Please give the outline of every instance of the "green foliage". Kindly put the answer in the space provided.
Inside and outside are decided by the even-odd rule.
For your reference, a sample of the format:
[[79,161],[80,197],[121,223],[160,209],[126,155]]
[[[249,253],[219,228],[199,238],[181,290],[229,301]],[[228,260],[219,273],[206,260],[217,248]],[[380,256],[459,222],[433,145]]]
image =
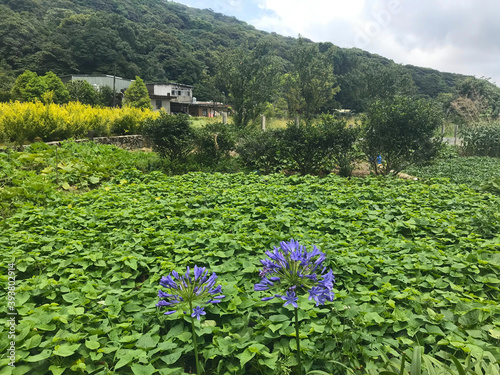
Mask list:
[[[369,159],[375,174],[389,175],[389,173],[396,174],[411,165],[416,165],[425,163],[437,156],[439,150],[442,146],[441,139],[437,136],[437,132],[442,122],[442,113],[430,102],[423,100],[418,100],[406,97],[397,97],[392,100],[376,102],[371,106],[365,121],[362,146]],[[380,167],[377,163],[377,158],[380,154],[384,163]]]
[[222,162],[224,158],[226,160],[231,159],[230,152],[235,150],[236,142],[236,132],[231,125],[220,123],[210,123],[195,130],[195,143],[197,159],[200,165],[214,166]]
[[91,142],[85,143],[63,142],[60,147],[50,146],[43,143],[35,143],[31,145],[23,152],[16,152],[10,151],[0,152],[0,219],[12,214],[16,209],[25,205],[43,206],[54,199],[58,200],[57,191],[81,193],[112,179],[122,170],[134,168],[147,172],[161,167],[157,155],[150,153],[136,152],[132,153],[113,146],[95,144]]
[[418,93],[417,89],[411,75],[411,67],[404,66],[396,64],[392,61],[378,56],[370,55],[364,51],[354,50],[343,50],[339,48],[333,54],[333,58],[337,80],[341,90],[336,96],[336,100],[344,107],[358,112],[365,112],[376,100],[390,100],[396,96],[412,96]]
[[187,156],[193,149],[193,131],[190,126],[187,115],[168,115],[165,111],[161,111],[159,117],[153,120],[149,120],[144,127],[144,135],[149,138],[153,145],[153,150],[159,153],[160,156],[167,159],[171,162],[181,162],[185,161]]
[[463,362],[459,361],[455,356],[444,353],[440,353],[449,364],[447,365],[441,361],[434,357],[423,353],[421,346],[415,346],[410,355],[403,353],[400,360],[394,358],[390,360],[385,356],[386,365],[384,371],[370,371],[369,374],[378,375],[403,375],[407,374],[414,375],[484,375],[500,375],[500,368],[490,359],[484,361],[482,357],[476,361],[472,361],[472,357],[471,352]]
[[[57,75],[78,72],[88,74],[99,72],[110,74],[116,71],[116,75],[128,78],[138,75],[147,81],[163,82],[172,81],[195,85],[196,96],[203,100],[212,100],[227,90],[221,89],[213,95],[214,79],[217,75],[219,58],[241,47],[246,54],[258,42],[268,43],[272,51],[290,67],[297,39],[264,33],[245,23],[207,9],[202,10],[167,1],[136,0],[132,1],[111,0],[71,1],[4,1],[0,7],[0,65],[10,77],[28,69],[40,75],[52,70]],[[328,67],[333,62],[337,83],[342,88],[335,98],[339,106],[363,112],[372,101],[377,98],[379,81],[389,82],[380,92],[385,92],[387,87],[391,93],[408,94],[408,89],[416,85],[417,94],[435,97],[441,92],[452,92],[452,87],[465,76],[412,66],[399,66],[390,60],[358,49],[343,49],[328,43],[309,43],[329,60]],[[325,103],[323,111],[330,111],[335,102]]]
[[[193,173],[169,178],[156,171],[146,175],[134,170],[102,169],[114,178],[77,195],[55,190],[51,198],[37,204],[21,203],[15,214],[0,223],[0,273],[7,275],[7,263],[16,263],[17,355],[16,366],[26,373],[74,372],[127,374],[134,373],[194,373],[190,324],[176,315],[164,316],[155,308],[159,278],[167,272],[194,264],[206,266],[219,276],[226,299],[211,308],[197,327],[205,374],[284,374],[296,365],[294,328],[291,324],[292,311],[280,303],[261,302],[262,295],[252,289],[259,275],[261,253],[283,239],[298,238],[308,246],[314,244],[327,254],[326,264],[336,273],[336,299],[318,309],[304,295],[298,302],[303,366],[312,374],[379,374],[386,370],[384,357],[397,357],[419,345],[423,353],[451,365],[452,354],[466,370],[468,356],[492,375],[498,371],[500,326],[499,307],[500,260],[498,254],[498,220],[490,222],[497,230],[486,235],[479,230],[491,213],[500,212],[499,198],[480,195],[464,186],[386,179],[344,179],[331,175],[325,178]],[[35,147],[27,153],[15,153],[7,163],[20,163],[33,152],[44,153]],[[8,346],[6,325],[0,331],[0,349]],[[80,156],[86,161],[103,146],[95,146]],[[108,162],[121,162],[122,155],[108,154]],[[6,304],[6,289],[1,289],[0,302]]]
[[105,107],[113,107],[117,105],[120,105],[122,97],[118,92],[114,94],[112,88],[108,86],[103,86],[99,88],[98,93],[98,104]]
[[67,86],[71,102],[72,101],[78,101],[83,104],[92,105],[96,105],[98,102],[98,93],[96,89],[88,82],[84,80],[75,80],[67,83]]
[[495,192],[495,183],[500,177],[500,159],[487,157],[454,157],[450,158],[441,157],[437,159],[430,165],[418,167],[410,167],[405,171],[410,175],[425,179],[434,178],[447,178],[451,183],[458,184],[464,184],[476,190],[488,189],[487,183],[491,192]]
[[18,76],[11,90],[11,95],[13,99],[26,102],[44,101],[50,103],[63,104],[68,102],[70,97],[67,89],[60,79],[54,73],[49,71],[43,76],[39,76],[35,73],[27,70],[24,73]]
[[333,167],[332,161],[330,157],[333,150],[330,143],[333,139],[329,138],[328,127],[328,123],[324,123],[322,127],[314,126],[307,126],[301,123],[298,127],[294,122],[290,122],[283,133],[282,148],[282,152],[288,163],[288,169],[298,171],[301,175],[310,174],[319,174],[328,173]]
[[29,102],[34,102],[41,99],[42,95],[47,91],[47,86],[44,80],[35,73],[27,70],[25,72],[18,76],[11,90],[11,95],[14,100],[24,101]]
[[460,130],[459,136],[462,138],[462,151],[465,155],[500,157],[500,122],[496,122],[491,124],[484,123],[473,126],[463,126]]
[[[109,136],[114,131],[120,134],[137,134],[145,120],[149,118],[156,118],[159,113],[132,108],[102,108],[92,107],[76,102],[72,102],[63,105],[37,103],[25,103],[16,102],[12,103],[0,103],[0,140],[7,143],[14,143],[20,145],[40,139],[44,141],[64,140],[70,138]],[[53,96],[51,92],[43,97],[49,100]]]
[[281,144],[284,131],[283,129],[273,129],[264,132],[259,130],[252,130],[245,132],[238,141],[236,149],[242,164],[251,171],[257,171],[266,174],[279,172],[286,169],[286,162],[285,157],[282,153],[282,148]]
[[455,97],[450,107],[451,111],[456,115],[458,121],[466,124],[476,122],[493,121],[499,118],[500,112],[500,88],[486,79],[476,79],[471,76],[458,82],[454,88],[455,92]]
[[263,43],[259,43],[252,50],[247,52],[242,47],[230,53],[224,54],[221,58],[217,68],[220,81],[220,89],[228,95],[234,112],[233,119],[236,126],[241,129],[245,128],[261,114],[265,111],[266,104],[273,98],[273,93],[277,90],[278,84],[278,73],[281,68],[279,61],[274,55],[269,44]]
[[130,107],[144,109],[153,109],[151,103],[148,92],[143,80],[140,77],[136,76],[135,79],[125,92],[124,97],[123,104]]
[[297,44],[291,52],[292,55],[291,60],[293,64],[292,71],[284,76],[283,83],[284,96],[288,104],[289,115],[302,114],[307,121],[311,120],[325,104],[331,102],[335,94],[340,90],[338,86],[335,86],[335,81],[333,75],[333,66],[330,58],[329,60],[326,53],[321,55],[317,44],[307,43],[300,36]]
[[337,168],[341,176],[350,176],[355,162],[359,157],[354,147],[358,134],[358,129],[347,127],[345,120],[335,118],[331,116],[324,116],[313,126],[307,126],[303,124],[297,125],[293,122],[289,123],[285,129],[276,129],[264,132],[248,132],[239,142],[237,150],[242,162],[247,168],[267,173],[280,172],[284,171],[288,173],[297,172],[301,174],[328,174],[332,169]]
[[53,93],[53,102],[56,104],[63,104],[68,102],[70,98],[69,92],[65,85],[64,85],[59,77],[52,72],[48,71],[43,78],[43,80],[47,88],[47,91]]

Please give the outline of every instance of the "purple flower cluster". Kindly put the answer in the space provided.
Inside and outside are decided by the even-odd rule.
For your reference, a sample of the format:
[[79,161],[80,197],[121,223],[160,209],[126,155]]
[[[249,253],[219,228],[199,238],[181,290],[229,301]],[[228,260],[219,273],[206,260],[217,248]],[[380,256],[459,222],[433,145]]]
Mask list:
[[290,304],[297,309],[298,297],[295,295],[297,290],[309,291],[309,300],[315,300],[316,306],[322,305],[327,301],[333,301],[334,296],[333,287],[335,279],[331,269],[327,272],[325,267],[322,264],[326,258],[324,253],[320,252],[315,245],[312,251],[308,252],[305,247],[293,239],[288,242],[281,242],[279,248],[275,247],[273,251],[266,251],[267,258],[260,261],[263,267],[260,273],[261,281],[254,286],[254,291],[263,291],[268,290],[278,284],[286,291],[286,295],[275,294],[274,296],[262,298],[263,302],[275,298],[280,298],[285,301],[284,306]]
[[192,273],[188,266],[185,274],[180,274],[173,270],[169,275],[161,277],[160,285],[168,289],[167,291],[159,290],[158,296],[161,300],[155,305],[158,307],[176,307],[176,309],[165,312],[166,316],[174,313],[181,307],[192,312],[191,316],[200,320],[200,316],[206,314],[203,307],[195,306],[193,310],[193,304],[205,301],[205,303],[219,303],[225,296],[221,294],[222,290],[221,285],[215,286],[217,276],[214,272],[210,277],[205,267],[199,267],[195,265]]

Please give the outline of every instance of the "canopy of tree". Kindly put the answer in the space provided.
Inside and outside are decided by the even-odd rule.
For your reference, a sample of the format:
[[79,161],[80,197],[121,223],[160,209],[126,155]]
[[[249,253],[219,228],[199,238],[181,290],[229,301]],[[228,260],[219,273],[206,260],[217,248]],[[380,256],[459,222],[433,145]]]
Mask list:
[[[147,82],[159,82],[172,81],[195,85],[194,94],[200,100],[224,100],[229,93],[216,88],[222,84],[215,81],[225,56],[240,48],[246,49],[250,53],[263,42],[277,59],[281,59],[282,81],[291,87],[287,96],[281,93],[281,98],[288,102],[289,111],[311,115],[310,111],[323,111],[338,107],[364,111],[376,100],[400,94],[404,95],[413,94],[435,98],[444,93],[452,93],[457,82],[463,80],[465,76],[412,66],[399,65],[388,59],[357,49],[342,49],[330,43],[317,43],[260,31],[242,21],[212,11],[190,8],[170,1],[150,0],[5,0],[0,6],[0,100],[6,100],[17,76],[28,70],[41,76],[51,71],[57,74],[111,74],[116,69],[116,75],[129,78],[139,76]],[[311,51],[315,57],[310,61],[297,54],[301,52]],[[316,97],[318,92],[322,92],[321,98]],[[311,71],[315,76],[309,78]]]

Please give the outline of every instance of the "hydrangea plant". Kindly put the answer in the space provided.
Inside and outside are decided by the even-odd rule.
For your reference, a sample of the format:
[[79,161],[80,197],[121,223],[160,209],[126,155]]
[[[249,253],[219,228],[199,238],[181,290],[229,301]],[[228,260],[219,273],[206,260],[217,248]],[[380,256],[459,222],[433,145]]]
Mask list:
[[201,367],[199,363],[194,322],[194,317],[199,321],[201,316],[206,314],[204,307],[200,307],[199,304],[212,304],[219,303],[225,296],[221,294],[222,290],[221,285],[215,286],[217,276],[214,272],[210,277],[206,267],[199,267],[195,265],[193,272],[188,266],[185,274],[179,274],[174,270],[169,274],[161,278],[160,283],[166,290],[159,290],[158,295],[160,301],[155,305],[158,307],[166,307],[173,310],[166,311],[164,314],[169,315],[174,313],[179,310],[186,314],[188,310],[191,318],[192,333],[196,364],[197,374],[201,374]]
[[263,267],[260,272],[261,280],[254,287],[254,291],[266,291],[272,289],[278,289],[281,293],[262,298],[263,302],[276,298],[280,298],[285,301],[283,306],[292,305],[295,311],[295,320],[298,367],[299,375],[301,371],[300,348],[298,313],[298,293],[308,293],[308,299],[316,301],[316,306],[322,305],[327,301],[333,301],[334,297],[333,286],[335,279],[332,270],[328,270],[323,266],[326,256],[314,245],[312,251],[307,251],[305,247],[293,239],[288,242],[281,242],[279,247],[274,247],[274,251],[266,251],[267,258],[261,260]]

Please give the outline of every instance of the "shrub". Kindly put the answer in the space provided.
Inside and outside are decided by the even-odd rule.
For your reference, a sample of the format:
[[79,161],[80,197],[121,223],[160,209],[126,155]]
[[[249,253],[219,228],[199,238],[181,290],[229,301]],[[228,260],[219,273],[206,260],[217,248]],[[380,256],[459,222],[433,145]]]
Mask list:
[[320,118],[318,126],[319,130],[319,134],[323,141],[322,147],[329,151],[326,157],[330,158],[338,169],[338,174],[343,177],[351,176],[353,169],[354,171],[356,161],[361,158],[360,152],[356,149],[355,145],[359,135],[359,128],[352,127],[348,127],[345,119],[339,119],[328,115]]
[[195,140],[197,161],[202,165],[214,166],[230,156],[230,152],[235,149],[235,131],[230,125],[221,123],[210,123],[205,126],[195,130]]
[[500,122],[490,124],[482,124],[470,127],[465,127],[460,130],[460,137],[463,138],[462,151],[466,156],[481,156],[500,157]]
[[[362,144],[364,151],[368,157],[375,174],[381,174],[386,175],[390,173],[397,174],[410,165],[421,165],[436,157],[442,145],[442,141],[436,133],[442,122],[442,113],[430,102],[422,99],[418,100],[407,97],[396,97],[391,100],[375,102],[370,108],[365,122],[364,137]],[[382,157],[383,162],[380,167],[377,163],[378,156]]]
[[13,103],[0,103],[0,139],[8,143],[22,144],[26,142],[32,142],[37,138],[47,141],[59,140],[84,137],[91,133],[95,136],[104,136],[111,135],[115,130],[119,134],[137,134],[141,128],[146,119],[158,117],[158,113],[132,108],[96,108],[76,102],[71,102],[64,105],[36,103],[25,103],[15,102]]
[[165,111],[161,111],[159,117],[153,120],[146,121],[143,134],[150,140],[153,145],[153,150],[157,152],[162,158],[166,158],[171,162],[185,162],[187,155],[194,149],[194,143],[193,141],[194,135],[186,115],[168,115]]
[[263,132],[259,130],[253,130],[241,135],[237,145],[236,150],[239,155],[241,163],[246,167],[252,170],[256,170],[266,174],[278,172],[286,168],[286,161],[282,153],[281,141],[284,133],[284,129],[274,129]]
[[358,130],[354,128],[348,128],[345,121],[331,116],[323,116],[315,126],[291,123],[284,129],[277,129],[264,132],[256,131],[248,133],[240,140],[237,150],[243,163],[247,167],[267,173],[277,172],[286,170],[291,171],[297,171],[302,174],[318,174],[329,173],[334,167],[338,168],[340,176],[350,176],[354,167],[354,163],[358,156],[355,150],[354,146],[358,136]]

